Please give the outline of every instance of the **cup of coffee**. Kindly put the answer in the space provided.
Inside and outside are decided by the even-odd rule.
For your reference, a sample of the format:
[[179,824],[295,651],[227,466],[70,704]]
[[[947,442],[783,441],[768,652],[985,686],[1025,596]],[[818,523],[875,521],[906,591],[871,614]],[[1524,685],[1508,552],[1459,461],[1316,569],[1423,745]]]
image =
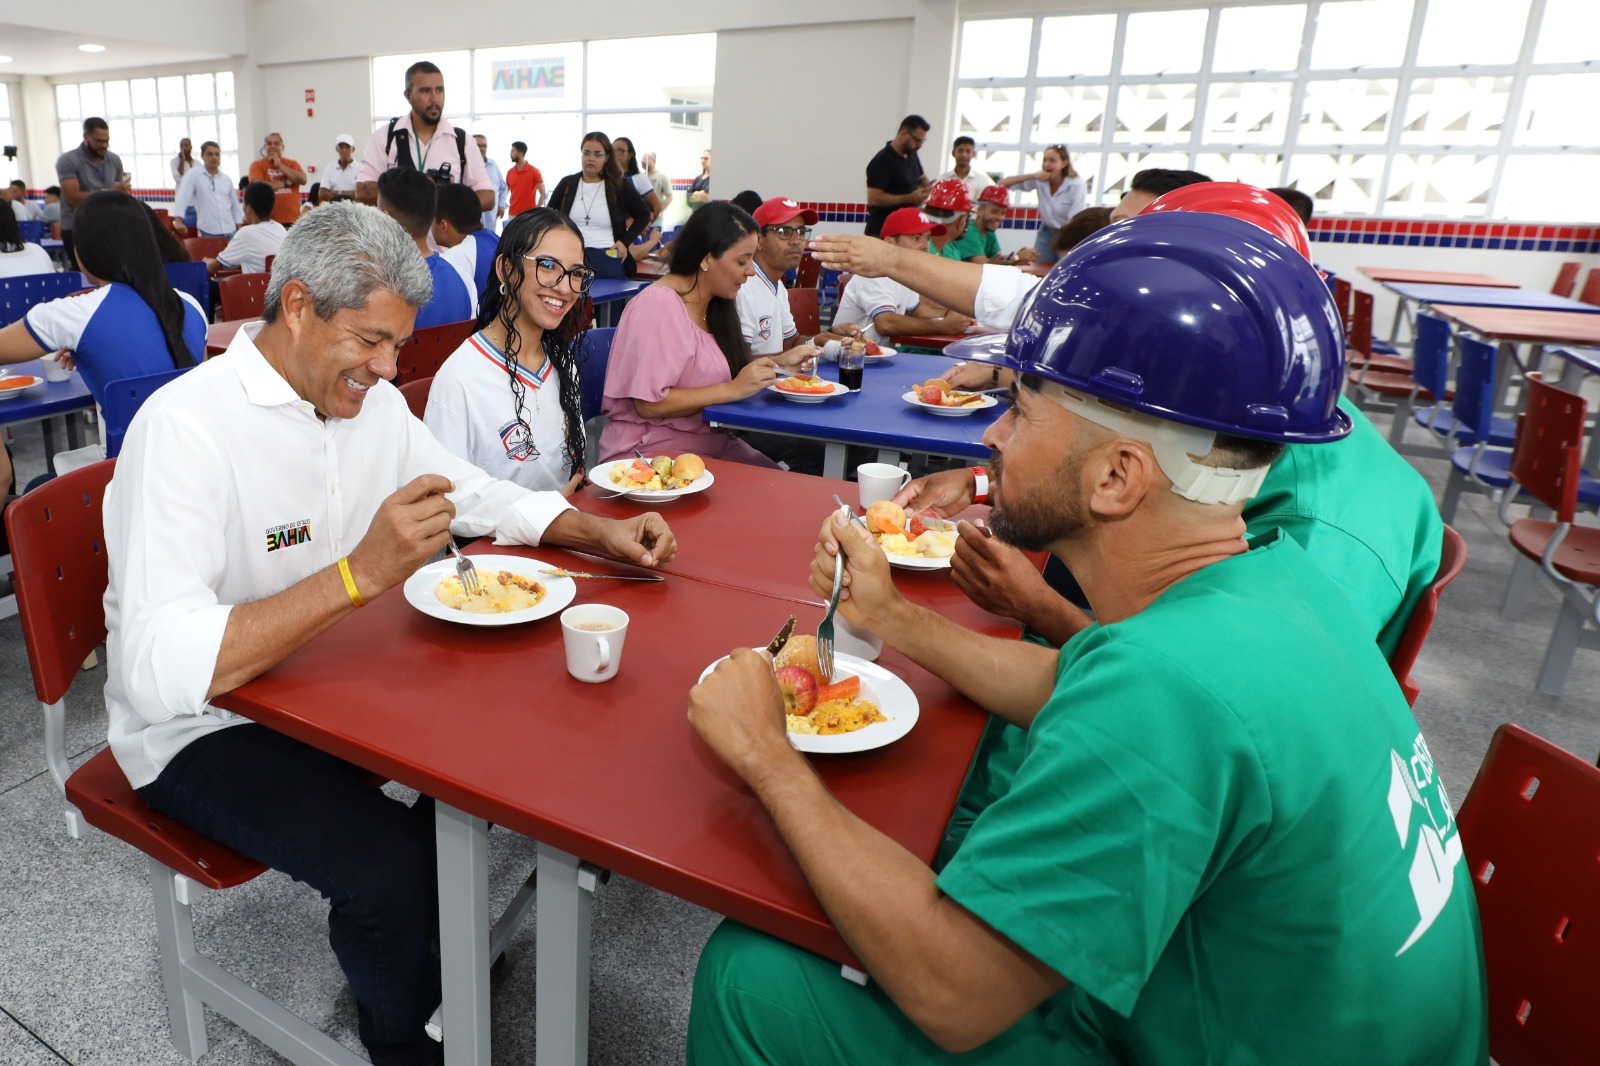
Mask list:
[[55,355],[51,354],[41,358],[42,375],[47,382],[61,382],[69,380],[72,372],[59,363]]
[[595,683],[609,680],[615,676],[619,668],[629,617],[624,611],[608,605],[595,603],[571,606],[560,615],[568,670],[573,677],[581,681]]
[[864,510],[873,503],[891,499],[912,480],[910,473],[895,465],[883,463],[868,463],[857,466],[857,474],[860,506]]

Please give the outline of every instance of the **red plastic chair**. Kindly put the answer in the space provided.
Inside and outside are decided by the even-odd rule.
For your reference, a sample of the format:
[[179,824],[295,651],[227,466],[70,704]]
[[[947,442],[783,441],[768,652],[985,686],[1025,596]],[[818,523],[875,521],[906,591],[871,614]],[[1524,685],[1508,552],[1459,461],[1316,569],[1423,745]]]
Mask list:
[[[1353,293],[1354,312],[1351,316],[1346,350],[1348,366],[1364,370],[1383,371],[1409,377],[1412,365],[1408,359],[1375,351],[1373,334],[1374,300],[1373,294],[1356,289]],[[1375,385],[1374,391],[1380,391]],[[1336,287],[1341,283],[1336,281]]]
[[198,1060],[207,1050],[203,1005],[208,1005],[292,1060],[357,1066],[365,1061],[195,950],[191,900],[199,888],[221,890],[248,882],[268,869],[147,807],[129,783],[107,747],[68,777],[61,733],[61,704],[84,659],[107,635],[102,601],[108,584],[101,504],[116,461],[107,460],[62,476],[19,498],[6,512],[6,525],[12,546],[22,627],[36,688],[47,718],[47,762],[69,803],[69,831],[78,836],[79,819],[145,852],[154,903],[164,988],[173,1043],[190,1060]]
[[815,287],[805,288],[798,287],[788,290],[789,307],[798,333],[803,336],[812,336],[820,331],[819,292]]
[[1353,287],[1348,280],[1335,277],[1332,292],[1339,313],[1344,334],[1348,336],[1352,323],[1352,311]]
[[221,321],[259,318],[263,312],[265,291],[271,275],[264,273],[251,273],[219,278],[218,285],[220,299]]
[[1592,268],[1589,273],[1582,290],[1578,297],[1579,301],[1595,306],[1600,306],[1600,268]]
[[1560,268],[1555,282],[1551,290],[1551,294],[1563,297],[1570,297],[1575,289],[1577,278],[1581,268],[1581,263],[1577,261],[1570,261],[1562,264]]
[[433,379],[431,375],[430,377],[415,379],[398,386],[400,392],[405,399],[409,409],[415,418],[423,420]]
[[796,271],[795,289],[817,288],[821,277],[822,265],[820,260],[809,254],[804,254]]
[[270,276],[276,256],[274,255],[265,256],[263,271]]
[[226,248],[229,242],[229,238],[223,237],[191,237],[184,239],[183,243],[192,260],[197,261],[207,258],[214,258]]
[[1499,727],[1456,820],[1477,899],[1488,986],[1489,1052],[1501,1066],[1572,1066],[1594,1062],[1600,1043],[1600,1011],[1595,1011],[1594,992],[1600,965],[1600,769],[1511,723]]
[[1445,525],[1440,564],[1433,580],[1415,606],[1391,661],[1391,667],[1409,704],[1414,705],[1421,691],[1410,674],[1417,661],[1437,613],[1441,593],[1463,570],[1468,554],[1465,541],[1452,527]]
[[411,339],[400,349],[395,384],[400,387],[409,382],[434,376],[447,358],[474,332],[475,324],[471,319],[459,322],[443,324],[416,330]]
[[[1600,608],[1600,527],[1573,524],[1579,495],[1587,404],[1581,397],[1547,384],[1540,373],[1532,372],[1525,376],[1527,400],[1511,461],[1511,484],[1503,492],[1500,518],[1508,523],[1510,544],[1524,556],[1538,563],[1562,594],[1563,600],[1539,675],[1538,691],[1549,694],[1561,693],[1574,653],[1580,648],[1600,648]],[[1529,517],[1510,523],[1506,513],[1521,489],[1555,513],[1555,520]]]

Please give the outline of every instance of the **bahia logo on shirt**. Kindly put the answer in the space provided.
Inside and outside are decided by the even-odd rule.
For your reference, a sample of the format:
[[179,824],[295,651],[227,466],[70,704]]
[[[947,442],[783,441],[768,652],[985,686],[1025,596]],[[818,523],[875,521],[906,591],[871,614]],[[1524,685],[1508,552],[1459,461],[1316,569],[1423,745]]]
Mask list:
[[308,543],[312,540],[310,520],[304,519],[268,528],[265,533],[266,541],[266,549],[268,553],[295,546]]
[[526,426],[520,422],[512,421],[501,428],[500,435],[507,457],[513,461],[522,462],[538,459],[540,455]]
[[757,334],[758,338],[764,341],[772,339],[773,331],[773,316],[767,315],[759,316]]

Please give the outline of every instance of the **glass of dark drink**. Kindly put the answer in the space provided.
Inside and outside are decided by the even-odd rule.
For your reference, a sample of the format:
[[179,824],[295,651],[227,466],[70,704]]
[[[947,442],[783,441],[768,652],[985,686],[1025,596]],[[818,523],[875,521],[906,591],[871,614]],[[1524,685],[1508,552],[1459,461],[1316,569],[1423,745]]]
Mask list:
[[864,380],[865,345],[852,343],[842,346],[838,358],[839,383],[853,391],[860,391]]

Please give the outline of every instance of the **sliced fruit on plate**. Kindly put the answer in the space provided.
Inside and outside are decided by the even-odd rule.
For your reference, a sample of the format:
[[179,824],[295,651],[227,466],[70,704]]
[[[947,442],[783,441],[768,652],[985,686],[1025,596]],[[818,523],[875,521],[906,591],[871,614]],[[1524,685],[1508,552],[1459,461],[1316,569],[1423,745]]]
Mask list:
[[832,382],[817,377],[801,376],[793,376],[779,381],[776,386],[779,390],[801,394],[814,395],[830,394],[835,390]]
[[869,356],[875,356],[883,354],[883,349],[877,344],[872,342],[868,342],[865,347],[865,354]]
[[775,677],[783,695],[786,714],[804,716],[810,714],[819,701],[819,688],[816,680],[808,670],[798,665],[789,665],[776,668]]
[[907,527],[910,537],[914,538],[931,529],[942,531],[948,529],[949,523],[942,519],[934,512],[930,510],[926,510],[911,517]]
[[651,481],[658,473],[648,464],[638,459],[634,459],[626,472],[626,477],[631,481],[638,483],[645,483]]
[[816,694],[817,702],[822,703],[832,700],[853,700],[860,697],[861,685],[859,676],[849,676],[821,688]]

